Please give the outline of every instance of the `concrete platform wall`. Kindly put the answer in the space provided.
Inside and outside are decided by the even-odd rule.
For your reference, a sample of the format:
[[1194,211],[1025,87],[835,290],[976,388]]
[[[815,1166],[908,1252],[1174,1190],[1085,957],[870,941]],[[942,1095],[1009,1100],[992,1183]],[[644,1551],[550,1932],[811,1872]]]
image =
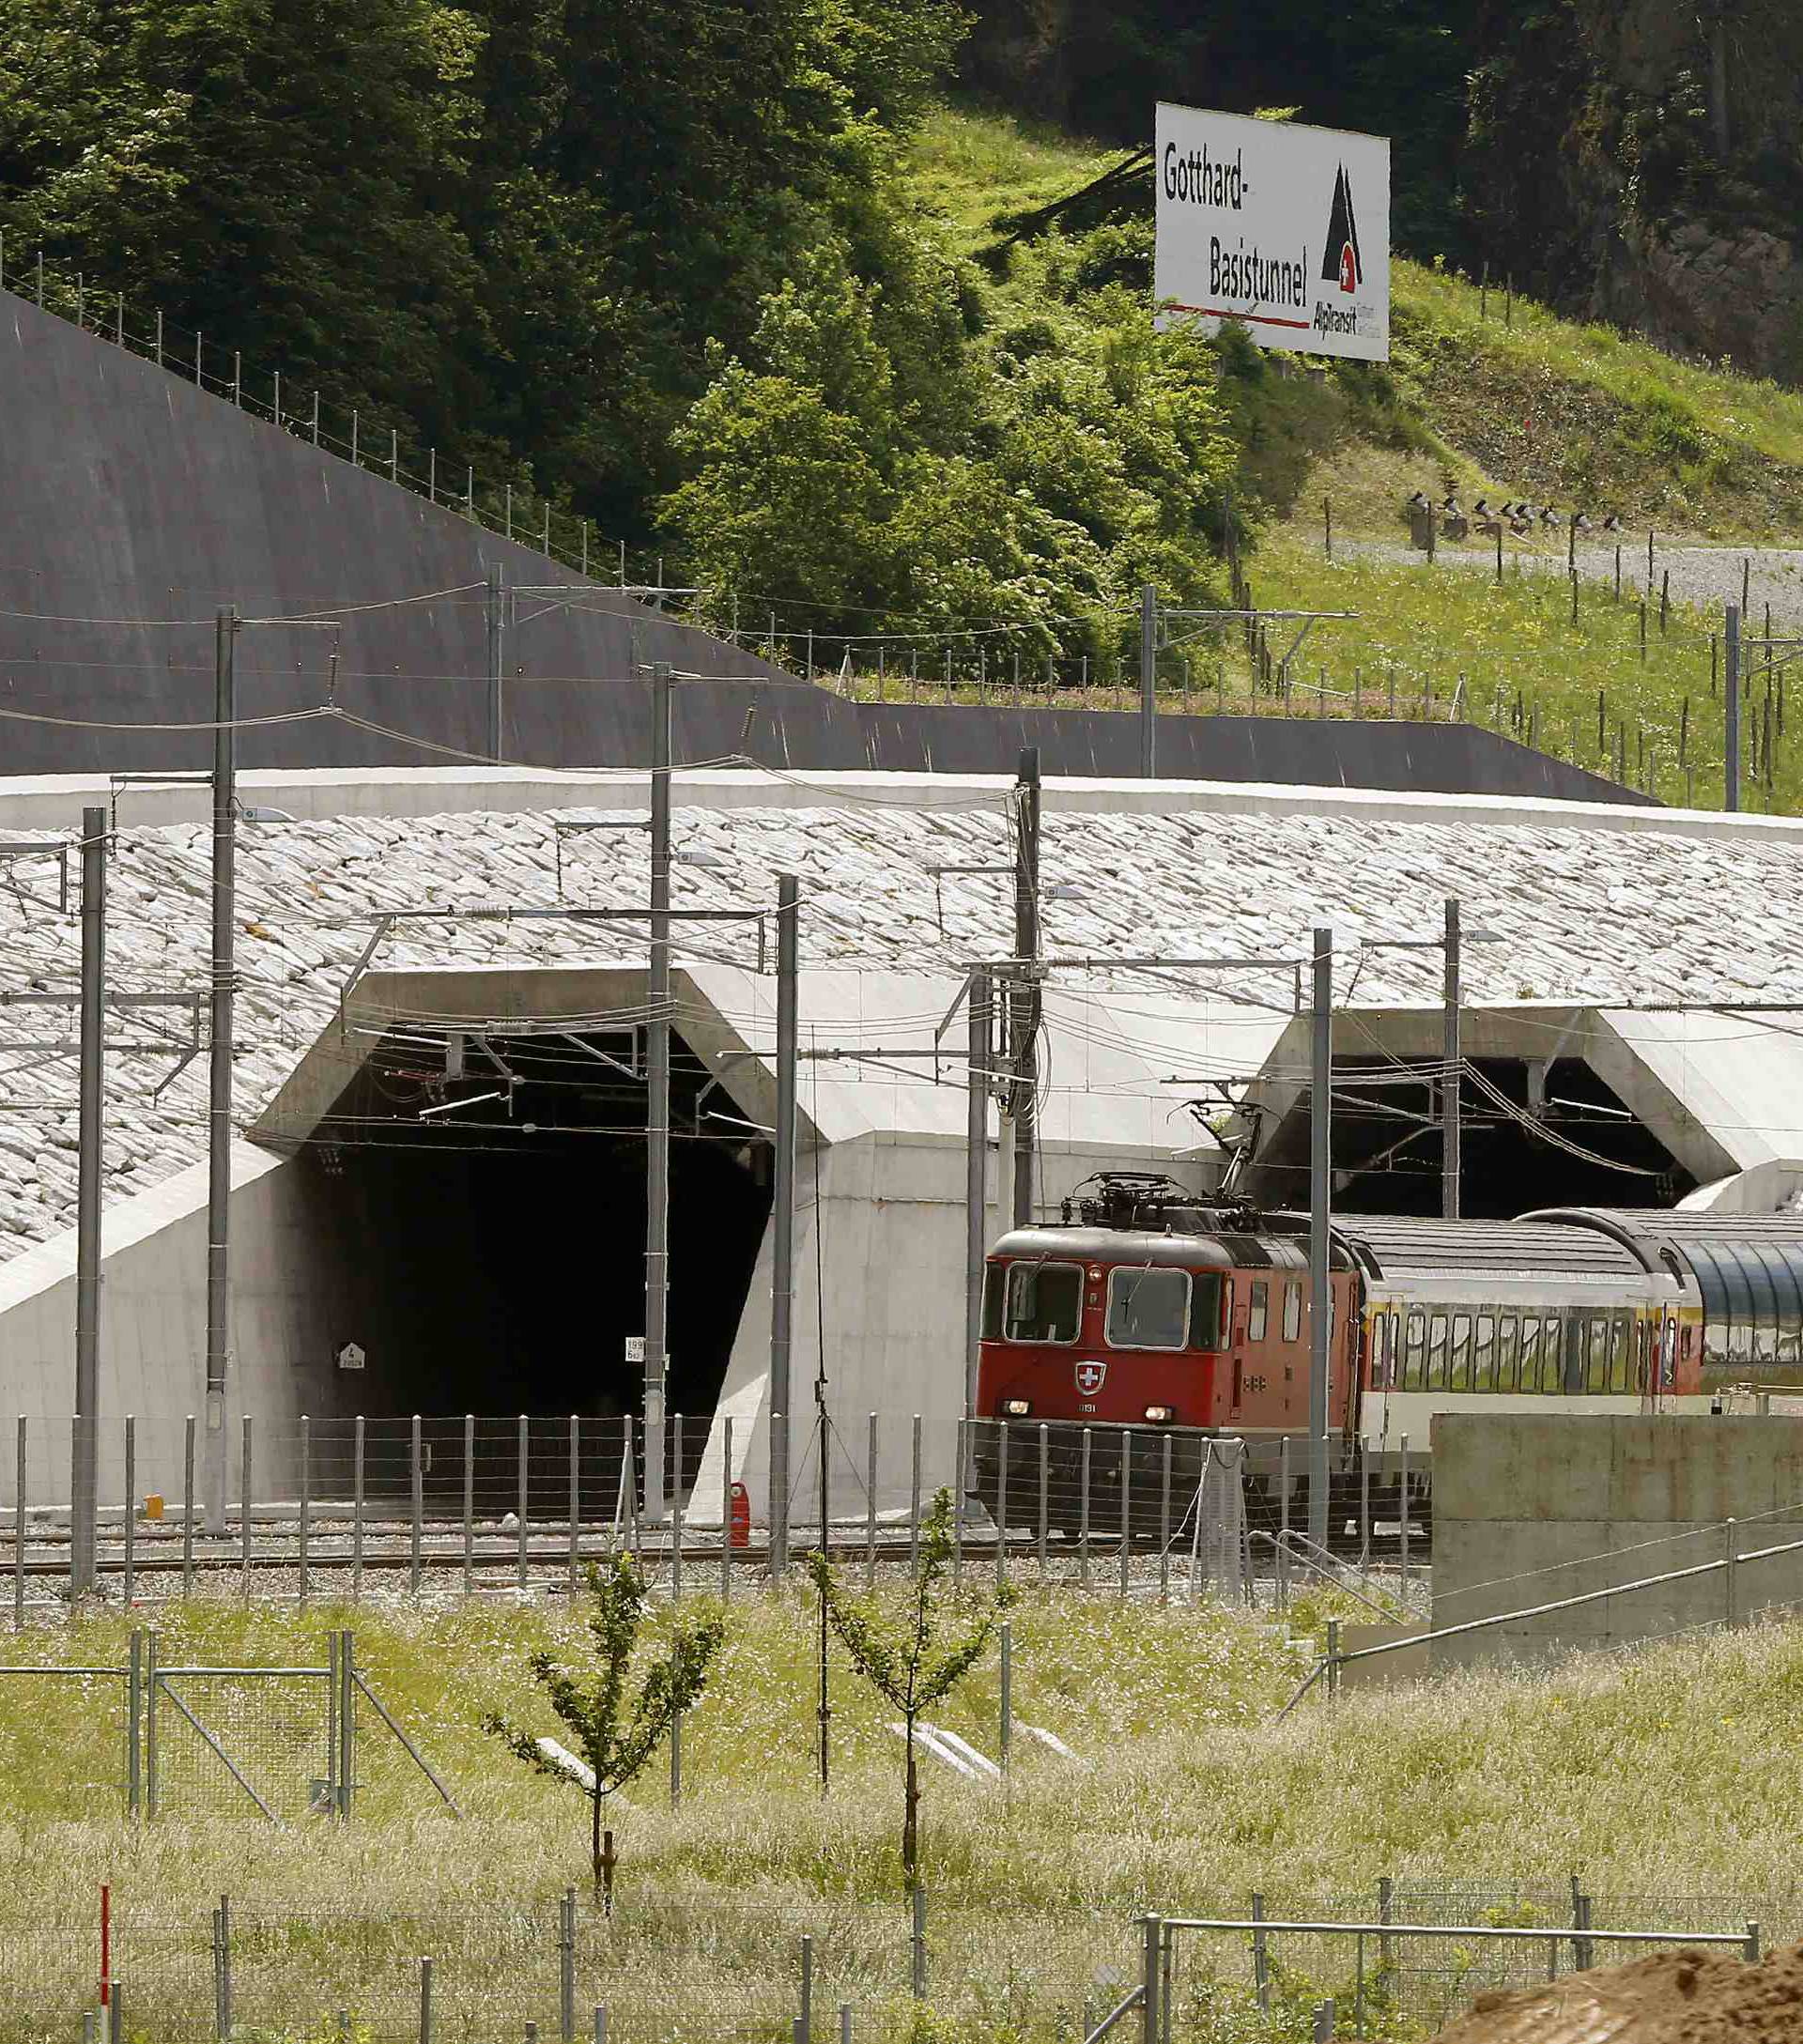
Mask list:
[[[254,1418],[254,1487],[260,1496],[293,1495],[299,1416],[333,1412],[342,1402],[331,1356],[342,1329],[343,1262],[299,1168],[248,1144],[238,1144],[233,1154],[234,1283],[228,1408],[230,1490],[237,1497],[243,1413]],[[185,1416],[202,1412],[206,1333],[207,1183],[204,1164],[104,1216],[100,1385],[101,1502],[123,1501],[123,1420],[136,1419],[135,1496],[156,1491],[173,1502],[183,1497]],[[74,1237],[70,1232],[7,1264],[0,1272],[0,1353],[5,1356],[6,1399],[0,1425],[23,1415],[27,1428],[27,1501],[36,1505],[68,1501],[74,1373]],[[14,1443],[0,1446],[0,1496],[12,1504]]]
[[[1434,1422],[1434,1629],[1724,1560],[1732,1544],[1736,1556],[1803,1538],[1803,1419],[1695,1416],[1601,1417],[1443,1415]],[[1437,1667],[1526,1657],[1659,1638],[1803,1602],[1803,1551],[1704,1573],[1476,1634],[1434,1649]]]

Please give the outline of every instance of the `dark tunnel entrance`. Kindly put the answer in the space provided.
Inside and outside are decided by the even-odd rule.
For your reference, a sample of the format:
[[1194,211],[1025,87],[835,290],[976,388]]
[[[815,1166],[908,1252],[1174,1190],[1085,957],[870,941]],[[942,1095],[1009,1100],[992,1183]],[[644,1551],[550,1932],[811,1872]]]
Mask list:
[[[1538,1061],[1471,1058],[1461,1091],[1460,1212],[1470,1219],[1508,1219],[1546,1205],[1671,1206],[1698,1183],[1581,1057]],[[1441,1212],[1441,1113],[1437,1076],[1410,1072],[1410,1060],[1335,1058],[1333,1125],[1333,1202],[1346,1212],[1432,1216]],[[1273,1205],[1302,1208],[1308,1204],[1308,1113],[1305,1094],[1270,1136],[1252,1168],[1253,1195]]]
[[[643,1371],[626,1343],[644,1332],[646,1101],[641,1030],[484,1034],[408,1028],[387,1035],[316,1130],[304,1155],[339,1283],[336,1338],[365,1352],[362,1370],[334,1372],[338,1415],[369,1415],[369,1432],[408,1415],[490,1416],[478,1447],[485,1491],[512,1482],[516,1415],[529,1416],[532,1463],[550,1486],[561,1484],[570,1415],[594,1422],[586,1437],[617,1452],[623,1414],[643,1419]],[[770,1145],[679,1037],[672,1041],[668,1414],[684,1416],[680,1462],[692,1481],[736,1337],[771,1203]]]

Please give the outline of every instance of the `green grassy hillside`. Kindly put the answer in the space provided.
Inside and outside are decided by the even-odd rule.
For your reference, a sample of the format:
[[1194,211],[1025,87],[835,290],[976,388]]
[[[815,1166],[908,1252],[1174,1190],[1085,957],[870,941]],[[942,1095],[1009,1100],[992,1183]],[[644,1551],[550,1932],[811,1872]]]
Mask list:
[[[1787,537],[1803,526],[1803,393],[1704,364],[1684,362],[1606,328],[1572,323],[1526,300],[1401,259],[1394,264],[1394,351],[1383,391],[1391,433],[1376,442],[1365,439],[1372,392],[1347,403],[1348,388],[1370,379],[1336,369],[1316,385],[1320,417],[1309,421],[1330,471],[1338,477],[1348,530],[1401,530],[1396,508],[1409,489],[1450,474],[1465,487],[1541,500],[1550,497],[1613,508],[1638,526],[1738,539]],[[946,109],[928,118],[913,142],[912,187],[977,253],[994,239],[993,223],[1070,194],[1120,160],[1119,155],[1005,119]],[[1293,500],[1312,504],[1320,490],[1299,485]],[[1333,394],[1347,407],[1336,421]]]
[[[1803,392],[1669,356],[1613,330],[1564,321],[1537,304],[1402,260],[1394,267],[1394,355],[1386,367],[1224,353],[1222,389],[1241,451],[1241,509],[1253,526],[1246,568],[1256,601],[1267,607],[1358,611],[1358,619],[1319,626],[1295,668],[1287,702],[1237,638],[1198,650],[1172,706],[1364,715],[1464,715],[1674,801],[1721,802],[1720,601],[1740,592],[1740,551],[1782,545],[1803,531]],[[1145,265],[1145,220],[1043,235],[997,256],[998,227],[1082,189],[1119,156],[996,117],[941,110],[913,141],[912,189],[965,253],[985,258],[994,276],[992,318],[1030,318],[1053,278],[1068,292],[1070,268]],[[1404,500],[1413,491],[1541,502],[1589,513],[1574,620],[1562,530],[1506,531],[1500,580],[1489,538],[1442,545],[1433,564],[1409,550]],[[1785,811],[1803,798],[1785,683],[1749,653],[1745,806]],[[1803,619],[1795,565],[1757,562],[1746,631],[1760,634],[1769,600],[1777,633]],[[1600,526],[1612,511],[1626,529],[1607,538]],[[1642,592],[1650,597],[1644,647],[1639,610]]]

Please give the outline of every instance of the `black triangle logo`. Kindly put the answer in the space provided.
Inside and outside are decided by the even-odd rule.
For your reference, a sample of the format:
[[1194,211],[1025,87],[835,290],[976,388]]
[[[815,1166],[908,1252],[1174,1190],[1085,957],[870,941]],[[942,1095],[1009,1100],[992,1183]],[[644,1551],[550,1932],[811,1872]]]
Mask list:
[[1353,291],[1364,279],[1348,175],[1342,163],[1338,170],[1320,275],[1323,282],[1337,283],[1344,291]]

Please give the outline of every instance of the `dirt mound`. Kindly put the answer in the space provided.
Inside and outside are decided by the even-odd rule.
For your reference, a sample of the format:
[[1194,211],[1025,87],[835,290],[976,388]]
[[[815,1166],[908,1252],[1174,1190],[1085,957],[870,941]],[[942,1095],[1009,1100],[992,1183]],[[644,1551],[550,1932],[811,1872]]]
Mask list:
[[1773,1953],[1755,1966],[1711,1951],[1680,1947],[1623,1966],[1571,1975],[1538,1990],[1480,1995],[1470,2014],[1441,2033],[1436,2044],[1803,2044],[1803,1944]]

